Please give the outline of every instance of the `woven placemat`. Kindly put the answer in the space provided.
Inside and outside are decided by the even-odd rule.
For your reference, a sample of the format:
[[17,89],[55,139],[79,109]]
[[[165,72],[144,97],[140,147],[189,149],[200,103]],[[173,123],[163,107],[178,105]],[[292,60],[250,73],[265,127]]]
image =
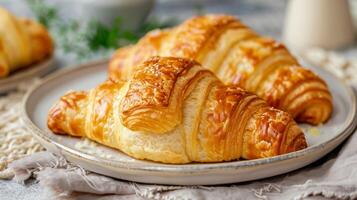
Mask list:
[[32,136],[25,128],[21,121],[20,117],[22,102],[24,96],[27,91],[34,85],[40,81],[37,77],[33,79],[20,82],[17,89],[7,94],[0,97],[0,179],[4,179],[12,177],[11,172],[5,171],[7,165],[13,161],[34,153],[40,151],[45,150]]

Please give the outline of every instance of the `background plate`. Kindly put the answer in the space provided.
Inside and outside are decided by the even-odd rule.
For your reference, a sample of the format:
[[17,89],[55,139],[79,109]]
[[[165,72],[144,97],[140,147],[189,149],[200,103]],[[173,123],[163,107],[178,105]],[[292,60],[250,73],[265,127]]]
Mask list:
[[3,78],[0,78],[0,93],[4,93],[17,87],[18,83],[23,80],[35,77],[40,77],[46,74],[55,68],[53,55],[45,60],[23,69],[21,69],[12,73],[7,77]]
[[66,136],[55,135],[49,131],[46,124],[48,109],[64,94],[70,90],[86,90],[94,87],[106,79],[107,61],[99,61],[86,64],[70,69],[66,69],[51,75],[28,93],[24,101],[22,118],[26,126],[43,145],[49,150],[63,155],[69,160],[80,165],[89,170],[117,178],[147,183],[187,185],[209,185],[239,182],[259,179],[285,173],[305,166],[320,158],[332,150],[352,133],[356,124],[356,100],[352,89],[327,72],[319,68],[310,68],[317,73],[328,83],[333,95],[334,110],[331,119],[325,124],[315,127],[304,124],[300,124],[304,130],[308,141],[309,147],[303,150],[270,158],[205,164],[195,163],[182,165],[164,164],[134,159],[116,150],[108,148],[99,144],[95,147],[96,151],[89,152],[78,149],[78,145],[83,139]]

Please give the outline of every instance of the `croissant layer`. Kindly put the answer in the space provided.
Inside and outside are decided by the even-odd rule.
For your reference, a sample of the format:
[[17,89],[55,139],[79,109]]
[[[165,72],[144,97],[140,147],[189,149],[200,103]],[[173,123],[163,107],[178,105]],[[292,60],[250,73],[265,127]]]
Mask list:
[[324,81],[308,69],[302,67],[286,48],[281,44],[272,39],[260,36],[234,17],[225,15],[207,15],[192,18],[173,28],[169,29],[152,31],[145,36],[135,45],[118,49],[110,62],[109,71],[111,80],[126,80],[139,64],[152,56],[170,56],[187,58],[196,60],[216,74],[224,83],[237,85],[256,94],[265,100],[272,106],[288,112],[298,121],[314,124],[325,122],[330,116],[332,112],[332,98],[329,90]]
[[307,144],[303,133],[288,113],[268,106],[264,100],[236,86],[223,84],[211,71],[200,66],[197,62],[181,58],[167,57],[154,57],[141,64],[126,82],[116,82],[109,80],[88,92],[79,91],[71,92],[63,96],[51,109],[48,116],[48,127],[55,133],[89,138],[103,144],[120,150],[133,157],[168,163],[213,162],[270,157],[306,148]]
[[0,77],[6,77],[9,73],[18,69],[27,67],[32,64],[40,61],[52,54],[53,49],[53,45],[52,40],[47,30],[40,24],[35,22],[28,19],[18,18],[0,6]]

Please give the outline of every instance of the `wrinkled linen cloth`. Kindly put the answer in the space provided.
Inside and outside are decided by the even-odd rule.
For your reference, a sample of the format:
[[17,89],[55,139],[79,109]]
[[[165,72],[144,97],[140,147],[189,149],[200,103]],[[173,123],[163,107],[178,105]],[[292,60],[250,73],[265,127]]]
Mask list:
[[13,180],[18,182],[23,183],[33,175],[36,179],[45,190],[45,195],[44,199],[71,199],[86,200],[99,199],[103,200],[132,199],[213,199],[303,199],[307,197],[318,196],[333,199],[357,199],[357,134],[352,134],[347,141],[331,153],[320,160],[302,169],[283,175],[256,181],[230,185],[210,186],[171,186],[153,185],[136,183],[115,179],[91,172],[89,172],[78,166],[65,160],[62,156],[53,154],[49,152],[40,152],[13,162],[10,164],[8,169],[14,174]]

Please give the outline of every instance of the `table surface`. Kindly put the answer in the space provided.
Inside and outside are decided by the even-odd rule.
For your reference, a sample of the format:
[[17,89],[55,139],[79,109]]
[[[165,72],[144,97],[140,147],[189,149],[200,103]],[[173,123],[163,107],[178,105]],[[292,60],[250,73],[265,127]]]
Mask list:
[[[279,39],[281,38],[281,32],[284,22],[286,2],[283,0],[267,0],[263,1],[259,0],[238,0],[240,1],[224,0],[217,1],[211,0],[190,0],[182,1],[162,0],[157,2],[157,4],[151,14],[163,18],[169,18],[173,17],[177,19],[182,20],[195,14],[197,6],[197,2],[200,2],[202,9],[205,13],[223,13],[237,15],[241,20],[260,33],[266,35]],[[35,183],[33,180],[26,184],[26,186],[9,181],[0,180],[0,198],[6,200],[26,200],[41,199],[42,190],[38,183]],[[15,13],[20,15],[31,16],[31,13],[24,0],[0,0],[0,5],[6,7]],[[60,61],[60,67],[65,67],[72,63],[72,61],[60,55],[56,55]],[[357,48],[353,47],[344,52],[346,56],[351,56],[355,53]],[[61,1],[59,0],[52,0],[51,3]]]

